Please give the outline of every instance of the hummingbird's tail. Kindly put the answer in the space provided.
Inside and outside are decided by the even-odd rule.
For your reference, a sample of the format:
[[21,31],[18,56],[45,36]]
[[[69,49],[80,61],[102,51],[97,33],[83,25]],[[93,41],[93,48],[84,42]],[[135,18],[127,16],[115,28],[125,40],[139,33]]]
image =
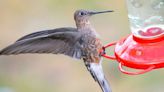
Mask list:
[[91,74],[93,78],[94,78],[97,83],[98,81],[98,83],[101,88],[103,92],[112,92],[109,84],[108,83],[107,79],[105,78],[101,64],[101,62],[99,63],[91,63],[85,62],[85,64],[88,70]]

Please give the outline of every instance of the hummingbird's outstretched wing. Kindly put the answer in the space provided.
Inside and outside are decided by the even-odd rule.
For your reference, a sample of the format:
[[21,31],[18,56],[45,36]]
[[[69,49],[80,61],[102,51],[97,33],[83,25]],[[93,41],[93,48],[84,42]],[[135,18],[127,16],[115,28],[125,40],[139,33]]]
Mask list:
[[83,43],[81,39],[81,34],[76,30],[78,29],[74,28],[67,27],[65,28],[61,28],[49,30],[37,32],[27,35],[17,40],[16,42],[0,51],[0,55],[8,55],[17,54],[34,53],[46,53],[59,54],[63,54],[79,59],[81,59],[82,55],[81,44]]

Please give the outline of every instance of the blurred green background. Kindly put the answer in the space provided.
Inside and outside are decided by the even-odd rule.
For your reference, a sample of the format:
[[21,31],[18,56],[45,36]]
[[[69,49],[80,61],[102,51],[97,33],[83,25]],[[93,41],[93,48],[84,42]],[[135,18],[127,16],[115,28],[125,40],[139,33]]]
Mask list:
[[[27,34],[38,31],[42,30],[55,28],[67,26],[75,27],[73,16],[74,11],[78,9],[101,10],[114,10],[114,13],[98,15],[91,18],[90,20],[92,24],[100,35],[104,44],[121,39],[122,37],[126,36],[130,33],[127,15],[127,12],[124,0],[0,0],[0,48],[3,48],[9,45],[15,41],[19,38]],[[82,61],[78,62],[78,60],[72,59],[66,56],[62,55],[58,55],[58,56],[50,54],[49,55],[45,54],[39,55],[25,54],[27,55],[7,56],[0,56],[0,92],[66,92],[102,92],[98,85],[93,79],[85,67]],[[113,92],[164,92],[164,80],[163,76],[164,74],[163,69],[156,70],[146,74],[142,75],[135,76],[131,76],[123,74],[117,69],[118,63],[115,61],[104,59],[103,66],[105,74],[107,78],[110,82]],[[112,49],[108,53],[112,53]]]

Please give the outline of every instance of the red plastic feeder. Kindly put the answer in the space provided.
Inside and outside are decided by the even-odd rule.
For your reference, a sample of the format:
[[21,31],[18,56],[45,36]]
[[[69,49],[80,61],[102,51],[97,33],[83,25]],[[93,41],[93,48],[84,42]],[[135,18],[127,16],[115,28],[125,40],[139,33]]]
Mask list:
[[[105,54],[103,56],[109,59],[113,59],[118,61],[119,63],[119,67],[120,71],[126,74],[133,75],[142,74],[150,71],[154,69],[161,68],[163,68],[164,66],[164,29],[163,29],[159,27],[152,27],[145,30],[144,34],[142,30],[139,35],[147,37],[151,36],[151,39],[136,37],[138,36],[132,35],[128,36],[127,38],[123,39],[116,43],[109,44],[106,46],[103,47],[106,48],[108,47],[116,44],[115,49],[115,57],[112,57]],[[123,65],[124,66],[135,69],[141,69],[141,71],[137,72],[129,72],[123,69]]]
[[[152,0],[151,2],[148,0],[126,0],[126,2],[128,13],[129,23],[132,34],[126,38],[119,41],[115,43],[108,44],[107,46],[104,46],[104,48],[111,47],[109,46],[115,45],[115,56],[112,56],[112,57],[105,54],[101,56],[103,56],[109,59],[113,59],[118,61],[120,71],[126,74],[133,75],[142,74],[150,71],[154,69],[156,69],[163,68],[164,66],[164,9],[163,11],[164,7],[163,8],[164,1],[162,0]],[[128,67],[134,69],[140,70],[141,71],[133,72],[127,72],[129,71],[123,69],[123,65],[124,67]]]

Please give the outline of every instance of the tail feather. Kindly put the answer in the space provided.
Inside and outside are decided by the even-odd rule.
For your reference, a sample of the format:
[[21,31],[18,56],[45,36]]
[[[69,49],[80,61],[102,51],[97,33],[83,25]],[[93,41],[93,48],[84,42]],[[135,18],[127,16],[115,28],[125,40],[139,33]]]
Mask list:
[[91,74],[95,81],[98,82],[98,83],[101,88],[103,92],[112,92],[108,82],[104,75],[103,70],[100,62],[99,64],[97,63],[91,63],[85,62],[85,64],[88,70]]

